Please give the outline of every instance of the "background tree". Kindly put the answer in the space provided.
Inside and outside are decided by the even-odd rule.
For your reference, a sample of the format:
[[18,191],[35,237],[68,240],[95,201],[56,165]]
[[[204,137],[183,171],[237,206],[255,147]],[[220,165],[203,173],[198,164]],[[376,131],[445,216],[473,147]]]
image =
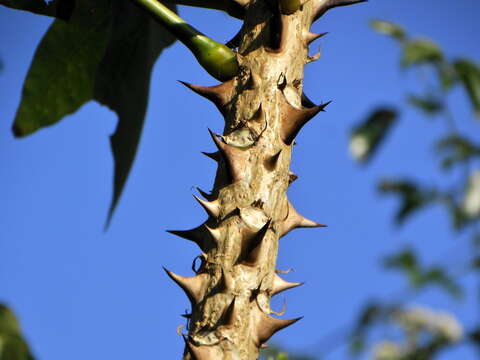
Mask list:
[[[295,260],[295,256],[289,258],[293,261]],[[341,220],[341,217],[338,217],[338,213],[337,216],[337,224],[339,219]],[[300,149],[303,145],[302,144],[302,141],[300,141]],[[298,266],[295,266],[298,273],[299,269]],[[338,278],[340,279],[339,283],[341,283],[341,274]],[[308,141],[308,137],[306,137],[304,141]],[[329,209],[333,209],[334,208],[332,204],[332,207],[329,207]],[[332,134],[334,134],[337,132],[333,131]],[[133,271],[135,270],[129,269],[129,271]],[[291,301],[290,303],[289,301],[290,306],[292,305]],[[343,89],[341,90],[345,92],[345,90]],[[319,273],[322,273],[322,271],[319,271]],[[308,296],[307,298],[307,304],[308,302]],[[325,174],[324,176],[328,175],[329,174]],[[357,267],[357,271],[359,268],[360,267]],[[293,239],[293,234],[292,236],[292,241]],[[289,246],[285,243],[286,245],[284,246]],[[341,167],[338,169],[341,170]],[[303,177],[306,178],[307,178],[307,176]],[[338,179],[338,175],[336,178]],[[335,320],[338,320],[338,316],[337,319]],[[351,49],[348,50],[351,51]],[[351,111],[350,108],[349,111]],[[137,235],[137,233],[134,234]],[[295,247],[298,248],[298,247],[299,246]],[[289,265],[287,264],[286,264],[287,266]],[[337,297],[336,297],[337,299],[339,298]],[[99,322],[102,323],[102,321]],[[302,180],[305,181],[307,180]],[[332,218],[333,220],[333,215]],[[187,226],[187,221],[186,224]],[[292,249],[294,248],[293,246]],[[306,299],[301,299],[304,300]],[[339,48],[341,48],[340,46]],[[296,186],[298,186],[297,184]],[[311,250],[310,248],[309,250]],[[182,255],[184,255],[183,253]],[[345,255],[347,255],[346,253]],[[328,80],[328,77],[327,78]],[[341,133],[341,130],[340,131]],[[327,197],[328,199],[328,196]],[[340,227],[341,229],[341,226]],[[133,233],[132,234],[133,236]],[[118,244],[117,245],[118,247]],[[330,266],[331,268],[331,265]]]

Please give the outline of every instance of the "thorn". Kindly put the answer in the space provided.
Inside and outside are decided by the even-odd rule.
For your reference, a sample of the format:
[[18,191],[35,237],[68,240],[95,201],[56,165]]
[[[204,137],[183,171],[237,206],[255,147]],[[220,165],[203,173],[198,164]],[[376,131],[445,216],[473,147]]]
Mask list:
[[205,236],[204,238],[205,233],[204,228],[203,230],[204,225],[200,225],[200,226],[193,229],[187,230],[167,230],[167,232],[185,239],[195,242],[203,252],[207,252],[209,249],[205,241]]
[[273,171],[276,167],[282,150],[280,150],[274,155],[270,157],[268,157],[264,160],[264,164],[265,168],[269,171]]
[[263,114],[262,104],[260,103],[259,107],[258,108],[250,119],[247,120],[251,121],[257,121],[261,119]]
[[304,282],[288,282],[286,281],[276,274],[274,276],[272,288],[272,296],[276,295],[286,290],[300,286],[304,284]]
[[279,21],[277,20],[273,20],[277,22],[275,27],[279,30],[277,30],[280,35],[280,38],[278,42],[278,46],[275,48],[270,47],[266,47],[264,48],[267,53],[275,54],[279,54],[283,53],[286,47],[289,33],[289,24],[288,15],[281,14],[277,14],[279,15],[275,15],[280,17]]
[[269,316],[263,313],[257,306],[255,330],[254,340],[258,348],[269,339],[277,332],[293,324],[304,317],[301,317],[289,320],[280,319]]
[[311,56],[307,56],[306,61],[305,63],[307,64],[318,60],[321,56],[321,52],[319,50],[315,55]]
[[288,273],[296,271],[292,268],[288,268],[287,270],[282,270],[276,269],[275,272],[277,274],[290,274]]
[[216,151],[218,152],[210,153],[206,152],[202,152],[202,154],[212,159],[217,162],[219,162],[221,160],[221,156],[220,152]]
[[182,317],[187,319],[191,319],[192,315],[193,314],[186,313],[185,314],[181,314]]
[[220,112],[224,115],[226,114],[227,110],[226,108],[232,97],[232,92],[234,88],[234,78],[218,85],[212,86],[200,86],[191,84],[183,81],[178,81],[196,93],[200,95],[213,102]]
[[202,345],[204,346],[197,346],[192,343],[184,334],[183,337],[188,352],[193,360],[220,360],[223,358],[215,350],[212,346]]
[[326,225],[320,224],[304,217],[299,214],[295,209],[289,201],[288,203],[288,214],[286,218],[280,225],[280,237],[285,236],[287,233],[296,228],[317,227],[326,227]]
[[179,285],[186,294],[190,301],[192,305],[192,307],[201,301],[204,295],[204,291],[205,283],[209,275],[205,273],[201,274],[191,277],[184,277],[176,274],[170,271],[163,267],[164,270],[167,274],[173,281]]
[[288,174],[289,178],[289,185],[290,185],[299,178],[298,177],[298,176],[292,172],[290,170]]
[[327,11],[337,7],[353,5],[369,1],[367,0],[329,0],[327,1],[320,4],[320,5],[313,9],[313,13],[314,15],[313,19],[315,20],[317,19],[327,12]]
[[328,34],[328,32],[320,33],[314,33],[307,31],[304,34],[304,38],[306,42],[307,45],[311,44],[314,41]]
[[198,187],[196,187],[196,189],[200,195],[209,201],[212,201],[214,196],[212,195],[214,194],[211,194],[207,193]]
[[221,277],[219,283],[219,287],[222,292],[230,292],[233,288],[234,287],[233,283],[233,279],[231,275],[222,268],[221,269]]
[[291,145],[298,133],[305,124],[317,114],[321,111],[324,111],[324,108],[329,104],[315,106],[308,108],[297,109],[290,104],[286,98],[284,98],[283,107],[283,115],[281,121],[281,128],[280,126],[281,137],[285,144]]
[[271,218],[265,224],[254,236],[249,242],[247,250],[247,254],[242,264],[252,267],[258,265],[260,261],[261,250],[263,245],[265,236],[268,231],[271,223]]
[[204,209],[210,217],[214,218],[218,218],[220,214],[220,208],[218,200],[212,201],[211,202],[203,200],[198,197],[194,195],[193,196],[197,201]]
[[217,246],[221,238],[221,231],[217,228],[211,228],[205,224],[203,226],[207,231],[211,238],[211,239],[215,244]]
[[214,134],[209,128],[208,130],[214,142],[221,154],[224,159],[231,178],[232,182],[236,182],[244,178],[244,166],[247,159],[248,154],[246,151],[227,144],[219,140],[216,134]]
[[229,328],[233,327],[238,316],[238,313],[236,305],[236,297],[234,297],[232,301],[228,307],[225,311],[223,316],[224,318],[224,326],[228,328]]

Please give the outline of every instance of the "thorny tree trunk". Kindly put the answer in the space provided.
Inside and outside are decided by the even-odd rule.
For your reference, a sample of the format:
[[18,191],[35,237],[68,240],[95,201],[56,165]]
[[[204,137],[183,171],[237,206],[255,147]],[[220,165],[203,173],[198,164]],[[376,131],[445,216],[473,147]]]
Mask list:
[[322,35],[308,32],[312,22],[331,8],[356,3],[362,1],[314,0],[307,1],[301,6],[294,0],[281,1],[280,7],[275,1],[253,0],[245,6],[244,24],[238,38],[238,58],[242,71],[234,78],[217,86],[207,87],[185,84],[195,92],[214,102],[225,119],[224,136],[210,133],[218,151],[208,155],[219,163],[212,194],[202,193],[207,201],[196,198],[210,216],[203,225],[188,231],[170,231],[175,234],[196,242],[202,250],[201,264],[195,277],[183,277],[167,271],[168,275],[185,291],[192,305],[185,351],[184,359],[213,360],[219,359],[252,360],[258,358],[260,348],[274,333],[299,319],[285,320],[271,316],[270,298],[282,291],[300,285],[282,280],[275,272],[279,238],[298,227],[317,227],[322,225],[304,218],[297,213],[287,198],[286,191],[289,185],[296,177],[289,170],[293,142],[295,137],[304,124],[324,108],[326,104],[315,106],[302,92],[303,70],[305,64],[312,60],[308,54],[308,44]]

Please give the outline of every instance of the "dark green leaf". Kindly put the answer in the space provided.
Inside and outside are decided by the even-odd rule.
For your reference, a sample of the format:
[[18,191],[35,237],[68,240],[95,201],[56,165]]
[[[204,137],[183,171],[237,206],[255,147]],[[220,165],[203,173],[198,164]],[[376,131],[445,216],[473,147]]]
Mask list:
[[18,108],[13,129],[16,136],[26,136],[43,127],[51,125],[59,121],[65,116],[74,112],[93,97],[93,88],[98,65],[103,56],[108,37],[110,24],[110,10],[109,1],[85,0],[80,3],[68,24],[57,19],[51,26],[37,48],[33,61],[24,84],[21,102]]
[[402,41],[406,39],[406,34],[403,28],[396,24],[387,21],[377,20],[372,20],[370,23],[373,29],[382,34],[390,36],[397,40],[398,40]]
[[16,318],[12,311],[4,305],[0,303],[0,360],[34,360],[28,345],[22,337],[20,327]]
[[437,150],[442,156],[442,164],[443,168],[448,169],[454,165],[459,163],[463,163],[471,159],[476,156],[480,156],[480,146],[475,145],[468,139],[459,135],[450,135],[441,139],[440,139],[436,146]]
[[44,0],[0,0],[0,4],[14,9],[27,11],[32,12],[38,14],[50,16],[65,20],[69,20],[73,11],[75,7],[75,0],[55,0],[47,2]]
[[436,64],[435,65],[436,70],[439,81],[443,89],[449,89],[454,85],[457,80],[457,76],[456,72],[454,68],[451,64],[444,60]]
[[429,63],[433,63],[433,64],[441,62],[443,59],[443,55],[441,49],[435,43],[430,40],[424,39],[418,39],[407,42],[404,47],[401,62],[402,67],[408,67],[413,65]]
[[174,38],[165,31],[162,27],[152,20],[144,10],[137,7],[129,0],[116,0],[114,4],[114,20],[113,29],[108,48],[97,74],[94,98],[117,113],[119,120],[116,131],[111,138],[111,146],[115,162],[114,189],[107,225],[111,218],[120,197],[135,157],[143,126],[148,100],[151,71],[156,60],[163,50],[174,42]]
[[111,139],[111,143],[115,164],[114,187],[113,198],[109,213],[110,220],[126,181],[134,159],[142,130],[148,100],[150,77],[153,65],[163,49],[170,45],[174,40],[163,28],[152,20],[145,11],[135,6],[130,0],[102,1],[87,0],[79,3],[69,24],[56,20],[39,45],[25,82],[21,101],[14,124],[14,133],[18,136],[28,135],[39,129],[60,121],[63,117],[76,111],[86,102],[93,99],[115,111],[119,118],[117,128]]
[[395,194],[400,197],[401,204],[395,216],[395,220],[397,224],[401,224],[416,211],[424,207],[429,204],[437,198],[436,192],[432,190],[419,189],[415,183],[407,180],[400,181],[394,180],[383,180],[378,187],[380,192]]
[[468,95],[473,108],[477,116],[480,117],[480,67],[473,62],[467,59],[462,59],[455,62],[454,65],[460,79]]
[[383,264],[385,268],[390,269],[396,269],[404,271],[408,276],[413,285],[417,287],[420,277],[420,271],[419,264],[417,258],[415,254],[412,250],[408,249],[395,254],[385,257]]
[[390,130],[397,117],[397,113],[396,110],[389,108],[380,108],[372,112],[369,117],[352,131],[350,138],[350,151],[353,157],[358,161],[365,164],[371,158]]
[[423,97],[415,95],[409,95],[407,99],[408,103],[415,107],[423,112],[428,115],[434,115],[442,111],[444,108],[443,102],[439,99],[433,96],[428,96]]

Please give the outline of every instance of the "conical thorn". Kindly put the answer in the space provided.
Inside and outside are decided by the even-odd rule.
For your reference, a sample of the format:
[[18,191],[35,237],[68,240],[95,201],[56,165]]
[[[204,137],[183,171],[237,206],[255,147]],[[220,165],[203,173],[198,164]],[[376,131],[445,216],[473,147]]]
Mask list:
[[304,284],[303,282],[288,282],[286,281],[276,274],[275,274],[273,279],[272,292],[272,296],[276,295],[286,290],[294,288],[300,286]]
[[275,333],[289,326],[302,319],[304,317],[299,317],[294,319],[288,320],[280,319],[269,316],[265,314],[257,307],[258,311],[256,313],[256,319],[254,339],[256,346],[259,347],[264,343],[270,339]]
[[219,162],[221,159],[221,154],[218,150],[217,152],[211,153],[206,152],[202,152],[202,154],[212,159],[217,162]]
[[291,145],[293,141],[297,135],[304,125],[318,113],[324,110],[324,106],[322,105],[299,109],[291,105],[284,96],[281,124],[280,129],[280,134],[281,138],[286,145]]
[[264,161],[264,165],[267,170],[269,171],[273,171],[276,167],[281,154],[282,150],[279,150],[275,155],[267,157]]
[[218,228],[211,228],[205,224],[204,223],[204,227],[210,236],[215,245],[219,245],[218,244],[221,238],[222,233],[221,232]]
[[212,201],[214,197],[213,194],[210,194],[202,190],[201,188],[197,187],[196,188],[196,189],[200,195],[209,201]]
[[210,217],[214,218],[218,218],[220,214],[220,208],[218,200],[212,201],[205,201],[194,195],[193,196],[197,201],[204,209]]
[[201,346],[197,346],[192,343],[184,334],[183,337],[186,347],[189,353],[193,360],[221,360],[222,358],[214,348],[213,346],[207,346],[205,345]]
[[314,41],[328,34],[328,32],[320,33],[314,33],[307,31],[304,34],[304,38],[307,45],[311,44]]
[[290,185],[298,179],[298,176],[292,172],[290,170],[288,174],[289,179],[289,181],[288,179],[289,185]]
[[193,306],[200,302],[204,295],[205,284],[209,275],[205,273],[201,274],[191,277],[184,277],[176,274],[170,271],[164,267],[163,269],[172,280],[179,285],[186,294]]
[[352,5],[369,1],[367,0],[327,0],[329,1],[318,2],[315,7],[314,5],[313,14],[313,20],[315,20],[322,16],[324,14],[329,10],[338,7]]
[[224,320],[224,326],[230,328],[234,326],[235,322],[238,317],[238,310],[236,304],[236,297],[234,297],[232,301],[225,311],[223,316]]
[[230,292],[232,291],[234,286],[233,282],[233,278],[230,273],[226,272],[222,267],[221,269],[221,276],[220,280],[218,284],[220,291],[225,292]]
[[309,228],[322,227],[326,227],[326,225],[315,222],[306,218],[302,216],[298,213],[290,202],[288,202],[288,214],[284,221],[280,224],[280,237],[285,236],[287,233],[296,228]]
[[271,224],[271,219],[266,222],[266,223],[255,235],[252,239],[249,239],[249,243],[247,249],[247,253],[245,259],[242,263],[245,265],[253,267],[253,266],[257,266],[260,262],[261,258],[261,252],[262,246],[264,242],[265,237]]
[[236,182],[243,179],[245,166],[247,159],[248,154],[246,150],[242,150],[236,147],[227,144],[219,140],[218,136],[209,129],[208,130],[214,142],[221,154],[224,160],[232,182]]
[[193,229],[187,230],[167,230],[167,232],[185,239],[195,242],[203,252],[207,252],[209,249],[205,240],[205,230],[203,225]]
[[200,86],[181,81],[178,81],[196,93],[200,95],[213,102],[220,112],[225,115],[227,111],[227,106],[231,99],[233,95],[234,83],[234,79],[225,82],[218,85],[212,86]]

